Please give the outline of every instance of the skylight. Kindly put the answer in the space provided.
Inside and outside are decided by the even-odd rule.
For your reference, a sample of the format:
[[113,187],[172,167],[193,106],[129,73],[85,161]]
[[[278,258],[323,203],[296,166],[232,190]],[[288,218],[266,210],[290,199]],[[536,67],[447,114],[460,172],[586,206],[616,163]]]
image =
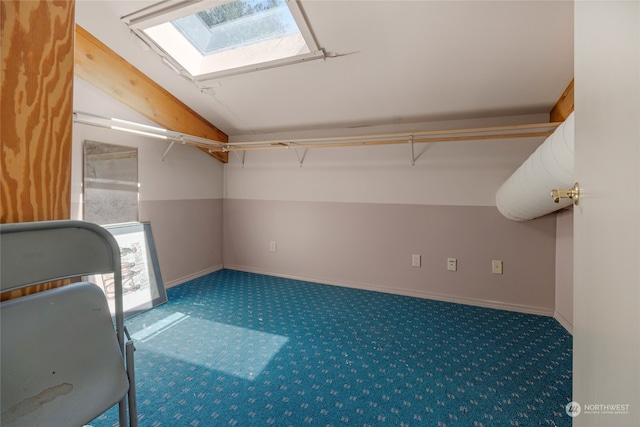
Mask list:
[[197,82],[210,78],[258,70],[323,57],[322,51],[318,50],[296,1],[292,0],[237,0],[233,1],[207,1],[199,3],[196,10],[189,1],[162,9],[162,3],[158,5],[159,11],[152,7],[122,18],[134,31],[157,51],[175,68],[185,74],[183,70]]

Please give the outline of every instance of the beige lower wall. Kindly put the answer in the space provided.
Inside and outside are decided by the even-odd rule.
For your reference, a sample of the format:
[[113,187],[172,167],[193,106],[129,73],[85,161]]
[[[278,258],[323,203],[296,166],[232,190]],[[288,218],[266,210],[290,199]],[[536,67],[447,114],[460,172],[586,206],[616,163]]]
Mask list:
[[[165,287],[171,287],[223,268],[222,249],[222,199],[196,199],[190,200],[139,201],[139,220],[143,222],[150,221],[162,277]],[[82,208],[80,204],[71,203],[72,219],[82,219]]]
[[[552,215],[526,222],[515,222],[505,219],[495,207],[415,205],[360,203],[272,201],[225,199],[223,207],[224,238],[223,249],[225,267],[344,285],[549,315],[554,313],[555,283],[556,217]],[[491,259],[503,260],[504,274],[495,276],[491,271]],[[457,258],[458,272],[449,272],[446,268],[448,256]],[[412,253],[422,255],[422,267],[416,268],[411,266]],[[269,251],[269,241],[277,242],[277,252]]]
[[573,238],[574,234],[573,229],[573,209],[567,209],[558,212],[556,216],[556,255],[555,280],[556,284],[555,289],[555,311],[554,316],[569,332],[573,333]]
[[159,263],[165,286],[170,287],[222,268],[222,199],[198,199],[192,200],[140,201],[139,217],[141,221],[150,221],[154,237]]
[[[161,270],[165,286],[171,287],[224,267],[353,287],[554,316],[569,330],[572,326],[572,279],[562,267],[572,257],[572,235],[566,234],[571,212],[567,211],[526,222],[516,222],[505,219],[494,207],[413,205],[360,203],[269,201],[226,199],[199,199],[192,200],[140,201],[140,220],[151,222]],[[491,274],[492,259],[503,260],[504,274]],[[447,257],[457,257],[458,272],[446,271]],[[412,254],[421,254],[421,268],[411,267]],[[278,243],[276,252],[269,251],[270,240]]]

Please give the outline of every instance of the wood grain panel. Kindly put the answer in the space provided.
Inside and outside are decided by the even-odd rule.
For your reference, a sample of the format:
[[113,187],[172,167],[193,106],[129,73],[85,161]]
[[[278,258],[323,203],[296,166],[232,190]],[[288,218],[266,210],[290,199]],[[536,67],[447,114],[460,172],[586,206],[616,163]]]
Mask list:
[[66,285],[71,283],[72,281],[68,279],[63,280],[35,285],[24,288],[18,290],[6,292],[0,294],[0,301],[3,301],[28,295]]
[[[5,223],[63,219],[70,219],[70,192],[72,125],[74,25],[75,1],[1,1],[2,78],[0,88],[0,104],[2,119],[0,126],[1,146],[0,151],[1,179],[0,196],[0,222]],[[64,281],[34,286],[17,291],[5,293],[0,296],[2,300],[32,293],[62,285],[69,281]]]
[[[118,100],[162,127],[178,132],[205,138],[221,142],[228,142],[228,137],[225,133],[218,129],[166,90],[128,62],[80,26],[76,26],[75,74]],[[228,162],[228,153],[218,152],[209,153],[205,148],[202,150],[224,163]]]
[[565,121],[568,116],[574,111],[574,80],[573,78],[550,112],[550,122],[561,122]]
[[0,222],[6,223],[58,219],[68,219],[70,215],[70,189],[73,80],[73,31],[75,3],[67,1],[3,1],[1,5],[2,11],[2,62],[1,105],[2,113],[1,136],[2,141],[1,156],[2,167],[1,210]]

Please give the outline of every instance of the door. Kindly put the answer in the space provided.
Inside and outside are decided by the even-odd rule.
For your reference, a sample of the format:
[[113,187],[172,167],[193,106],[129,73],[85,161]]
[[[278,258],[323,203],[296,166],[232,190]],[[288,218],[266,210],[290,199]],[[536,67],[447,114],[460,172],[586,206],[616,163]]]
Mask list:
[[640,1],[576,1],[575,6],[575,174],[581,188],[580,204],[574,208],[574,348],[573,401],[581,406],[574,406],[573,426],[640,426],[640,91]]

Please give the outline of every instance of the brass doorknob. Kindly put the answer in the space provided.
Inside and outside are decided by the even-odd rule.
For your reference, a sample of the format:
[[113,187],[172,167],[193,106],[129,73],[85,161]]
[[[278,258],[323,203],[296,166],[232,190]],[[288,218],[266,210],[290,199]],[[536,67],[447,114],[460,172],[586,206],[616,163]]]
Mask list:
[[580,188],[578,183],[575,183],[571,189],[567,190],[561,190],[553,189],[551,192],[551,197],[555,203],[559,203],[560,199],[567,198],[571,199],[576,206],[579,202],[580,192]]

